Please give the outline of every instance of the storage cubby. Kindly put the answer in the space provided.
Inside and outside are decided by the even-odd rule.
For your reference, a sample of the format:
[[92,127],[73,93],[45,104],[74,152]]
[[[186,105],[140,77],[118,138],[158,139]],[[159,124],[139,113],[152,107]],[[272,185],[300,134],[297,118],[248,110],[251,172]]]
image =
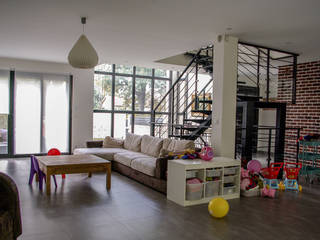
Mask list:
[[[199,159],[189,160],[181,160],[183,159],[169,161],[168,169],[167,198],[183,206],[186,206],[205,203],[209,202],[214,197],[219,196],[228,199],[236,198],[240,197],[240,161],[228,158],[221,157],[217,157],[210,161],[204,161]],[[198,178],[202,183],[191,183],[187,181],[193,178]]]

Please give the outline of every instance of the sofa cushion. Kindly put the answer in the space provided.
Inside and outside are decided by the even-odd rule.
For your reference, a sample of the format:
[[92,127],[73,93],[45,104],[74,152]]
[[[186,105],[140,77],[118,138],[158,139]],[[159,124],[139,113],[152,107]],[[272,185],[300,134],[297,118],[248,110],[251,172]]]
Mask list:
[[125,151],[127,152],[119,153],[115,154],[114,158],[114,162],[115,161],[130,167],[131,165],[131,161],[137,158],[150,158],[150,156],[141,153],[130,151]]
[[113,138],[109,136],[105,137],[105,138],[103,142],[103,148],[123,148],[124,140],[120,139]]
[[142,135],[141,148],[141,152],[154,157],[158,157],[160,153],[160,149],[162,148],[163,139],[146,135],[144,135],[143,137]]
[[147,175],[151,176],[155,176],[155,172],[157,159],[153,157],[148,157],[150,158],[137,158],[133,160],[132,160],[131,164],[131,168],[132,168]]
[[117,153],[121,153],[128,152],[128,151],[122,148],[78,148],[74,150],[74,155],[87,154],[91,154],[96,155],[107,160],[114,160],[114,155]]
[[188,149],[195,149],[195,146],[193,141],[189,140],[179,140],[166,138],[166,139],[163,140],[163,146],[162,148],[167,150],[170,151],[182,151]]
[[137,152],[140,152],[141,150],[141,144],[142,136],[137,135],[133,134],[127,133],[126,138],[124,141],[124,147],[125,149]]

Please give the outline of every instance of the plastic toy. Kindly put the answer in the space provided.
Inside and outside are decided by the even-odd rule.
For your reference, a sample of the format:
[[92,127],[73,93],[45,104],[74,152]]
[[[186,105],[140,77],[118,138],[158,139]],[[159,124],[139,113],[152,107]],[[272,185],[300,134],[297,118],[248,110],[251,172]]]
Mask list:
[[282,168],[283,164],[284,163],[272,163],[271,162],[270,167],[261,169],[261,173],[264,178],[264,185],[265,185],[273,189],[279,189],[279,182],[277,178],[281,168]]
[[168,156],[175,158],[173,159],[194,159],[198,157],[197,152],[196,154],[195,150],[187,149],[186,150],[177,152],[170,152],[169,151]]
[[211,216],[215,217],[216,218],[222,218],[226,216],[228,214],[229,210],[229,206],[228,202],[224,199],[220,197],[216,197],[218,198],[214,198],[209,202],[208,206],[208,210]]
[[202,148],[200,153],[199,155],[202,160],[209,161],[213,158],[213,151],[211,147],[207,146],[206,146]]
[[284,182],[285,188],[286,189],[294,190],[298,191],[302,191],[302,186],[300,185],[298,185],[297,179],[299,172],[302,167],[302,164],[300,163],[292,163],[286,162],[285,165],[284,169],[286,174],[286,178]]
[[261,165],[260,161],[256,160],[252,160],[248,162],[247,167],[248,170],[253,173],[259,173],[261,169]]
[[271,188],[265,187],[261,189],[261,195],[262,197],[266,197],[275,198],[276,196],[276,190]]

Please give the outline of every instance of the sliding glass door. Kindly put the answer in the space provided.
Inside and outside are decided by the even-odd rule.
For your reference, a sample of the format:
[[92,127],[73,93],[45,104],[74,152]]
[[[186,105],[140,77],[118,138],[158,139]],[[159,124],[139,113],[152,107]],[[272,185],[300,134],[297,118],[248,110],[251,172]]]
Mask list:
[[43,80],[43,103],[42,126],[43,131],[42,134],[42,152],[48,152],[48,150],[54,147],[59,149],[62,152],[68,152],[69,150],[68,146],[69,140],[69,91],[68,76],[64,76],[44,75]]
[[39,153],[41,152],[40,148],[41,138],[40,134],[41,130],[40,126],[41,120],[41,74],[26,73],[16,72],[15,79],[15,120],[14,124],[15,128],[14,130],[15,140],[15,154],[28,154]]
[[9,86],[10,72],[8,71],[0,70],[0,155],[7,155],[8,153],[8,129],[9,109]]
[[32,154],[47,153],[50,148],[57,148],[62,152],[69,152],[69,129],[70,87],[70,81],[69,76],[62,75],[44,74],[20,72],[16,72],[15,77],[15,95],[14,100],[15,104],[14,109],[14,154]]

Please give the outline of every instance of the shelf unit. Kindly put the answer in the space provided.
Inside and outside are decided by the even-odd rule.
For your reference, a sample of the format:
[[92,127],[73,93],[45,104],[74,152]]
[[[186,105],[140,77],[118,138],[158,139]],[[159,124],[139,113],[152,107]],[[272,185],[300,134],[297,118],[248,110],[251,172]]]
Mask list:
[[320,161],[320,151],[319,153],[318,149],[320,146],[320,141],[301,141],[299,143],[301,147],[302,145],[302,150],[299,154],[298,157],[301,162],[303,166],[300,172],[300,176],[305,176],[307,181],[309,179],[310,183],[313,183],[314,178],[316,177],[320,178],[320,169],[317,164],[317,161]]
[[[240,197],[240,170],[241,162],[237,160],[229,158],[221,157],[216,157],[209,161],[204,161],[200,159],[188,160],[172,160],[168,161],[168,171],[167,194],[167,199],[173,201],[182,206],[188,206],[207,203],[214,197],[221,197],[225,199],[232,199]],[[187,178],[187,172],[191,170],[195,170],[198,172],[197,177],[203,181],[202,192],[200,199],[192,200],[187,200],[187,186],[186,182]],[[220,183],[219,190],[217,195],[207,196],[205,195],[206,191],[207,183],[213,181],[206,181],[206,176],[207,170],[212,170],[221,171],[221,176],[219,179]],[[226,182],[231,182],[235,185],[232,187],[234,190],[231,194],[225,194],[229,187],[225,187]]]

